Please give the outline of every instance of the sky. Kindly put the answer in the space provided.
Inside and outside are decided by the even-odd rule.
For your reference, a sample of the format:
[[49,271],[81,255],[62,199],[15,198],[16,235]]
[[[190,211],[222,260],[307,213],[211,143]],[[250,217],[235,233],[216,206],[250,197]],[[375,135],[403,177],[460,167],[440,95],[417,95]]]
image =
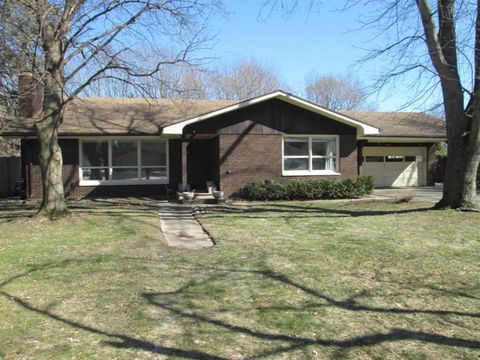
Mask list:
[[[306,11],[299,11],[287,18],[279,11],[259,17],[261,5],[259,0],[228,0],[224,2],[228,15],[224,18],[217,18],[212,25],[212,31],[218,31],[215,45],[212,49],[212,55],[219,59],[212,62],[213,67],[217,62],[229,63],[238,59],[254,57],[263,63],[277,69],[283,79],[291,88],[291,92],[302,97],[306,73],[314,71],[323,74],[343,74],[350,73],[366,85],[370,85],[382,64],[378,62],[365,63],[361,67],[357,64],[359,59],[366,54],[365,49],[369,47],[373,34],[366,31],[355,31],[359,26],[357,19],[366,9],[361,7],[347,12],[335,11],[335,6],[340,6],[343,2],[339,0],[324,1],[319,12],[310,14]],[[395,89],[385,90],[377,96],[370,96],[369,101],[380,111],[394,111],[400,109],[409,99],[398,94],[407,94],[409,84],[396,84]]]

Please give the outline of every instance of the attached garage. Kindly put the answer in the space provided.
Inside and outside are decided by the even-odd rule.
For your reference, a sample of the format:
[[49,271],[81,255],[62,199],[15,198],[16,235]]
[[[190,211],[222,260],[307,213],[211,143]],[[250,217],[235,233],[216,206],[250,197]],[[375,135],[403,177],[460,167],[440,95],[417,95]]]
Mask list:
[[367,146],[363,148],[363,157],[360,172],[363,175],[370,175],[374,177],[377,187],[404,187],[427,186],[427,151],[426,147],[385,147]]

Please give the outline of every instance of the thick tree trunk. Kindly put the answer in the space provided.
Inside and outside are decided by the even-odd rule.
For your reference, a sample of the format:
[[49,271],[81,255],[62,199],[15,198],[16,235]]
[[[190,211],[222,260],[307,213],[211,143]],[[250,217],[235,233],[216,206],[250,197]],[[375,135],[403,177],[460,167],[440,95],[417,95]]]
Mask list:
[[[447,208],[476,207],[476,174],[480,158],[480,95],[478,91],[480,83],[480,58],[479,54],[480,40],[480,9],[477,3],[476,35],[475,46],[475,90],[471,96],[474,105],[469,109],[464,107],[464,91],[458,69],[455,0],[444,0],[438,1],[438,11],[433,11],[428,0],[416,0],[423,26],[426,43],[432,63],[439,75],[444,103],[447,132],[448,148],[448,154],[444,184],[443,198],[436,204],[436,208]],[[438,17],[438,29],[433,17],[435,13]]]
[[443,195],[442,199],[436,204],[435,208],[465,208],[478,207],[476,196],[476,179],[480,157],[476,154],[468,154],[466,145],[457,144],[457,146],[449,146],[447,162],[445,173]]
[[60,71],[51,71],[52,76],[45,78],[45,85],[43,107],[43,111],[39,120],[35,123],[36,131],[40,149],[39,156],[40,166],[42,175],[43,197],[41,206],[38,215],[47,217],[51,219],[59,218],[69,214],[65,202],[63,181],[62,177],[63,171],[63,162],[61,150],[58,141],[58,130],[62,120],[63,91],[62,86],[62,79]]
[[439,209],[446,208],[474,208],[478,207],[476,196],[476,179],[477,171],[480,159],[480,109],[476,101],[471,109],[472,113],[468,114],[464,111],[463,94],[457,80],[453,80],[449,78],[442,78],[442,88],[444,101],[447,131],[448,153],[445,173],[443,195],[442,199],[434,207]]
[[64,104],[64,90],[62,42],[57,36],[55,28],[52,24],[48,23],[42,30],[43,49],[45,54],[45,62],[44,91],[43,110],[40,118],[35,123],[40,150],[39,157],[42,176],[43,188],[43,197],[41,206],[38,215],[47,217],[51,219],[62,217],[69,214],[65,202],[63,182],[62,176],[63,170],[63,163],[61,150],[58,144],[58,130],[62,120],[62,112]]
[[45,216],[51,219],[58,218],[68,214],[64,198],[64,190],[62,176],[62,166],[63,162],[62,157],[61,150],[58,144],[58,132],[54,125],[55,121],[37,122],[36,129],[40,149],[39,156],[40,166],[42,175],[43,195],[42,203],[38,215]]

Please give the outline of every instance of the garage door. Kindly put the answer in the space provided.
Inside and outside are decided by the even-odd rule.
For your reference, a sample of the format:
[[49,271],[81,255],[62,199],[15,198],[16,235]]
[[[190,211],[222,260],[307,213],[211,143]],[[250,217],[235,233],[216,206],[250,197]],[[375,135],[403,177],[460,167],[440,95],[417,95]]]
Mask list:
[[361,175],[372,175],[375,179],[376,187],[403,187],[426,186],[426,147],[367,147],[363,147],[363,163],[361,167]]

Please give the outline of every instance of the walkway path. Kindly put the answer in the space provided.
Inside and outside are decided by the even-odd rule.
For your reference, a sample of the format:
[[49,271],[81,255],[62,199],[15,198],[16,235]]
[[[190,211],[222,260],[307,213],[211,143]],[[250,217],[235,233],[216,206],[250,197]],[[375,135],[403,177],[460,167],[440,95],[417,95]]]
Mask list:
[[203,229],[196,219],[192,216],[192,207],[188,205],[169,203],[161,203],[159,207],[160,225],[162,231],[169,246],[177,248],[196,250],[207,248],[213,246],[214,244],[211,238]]

